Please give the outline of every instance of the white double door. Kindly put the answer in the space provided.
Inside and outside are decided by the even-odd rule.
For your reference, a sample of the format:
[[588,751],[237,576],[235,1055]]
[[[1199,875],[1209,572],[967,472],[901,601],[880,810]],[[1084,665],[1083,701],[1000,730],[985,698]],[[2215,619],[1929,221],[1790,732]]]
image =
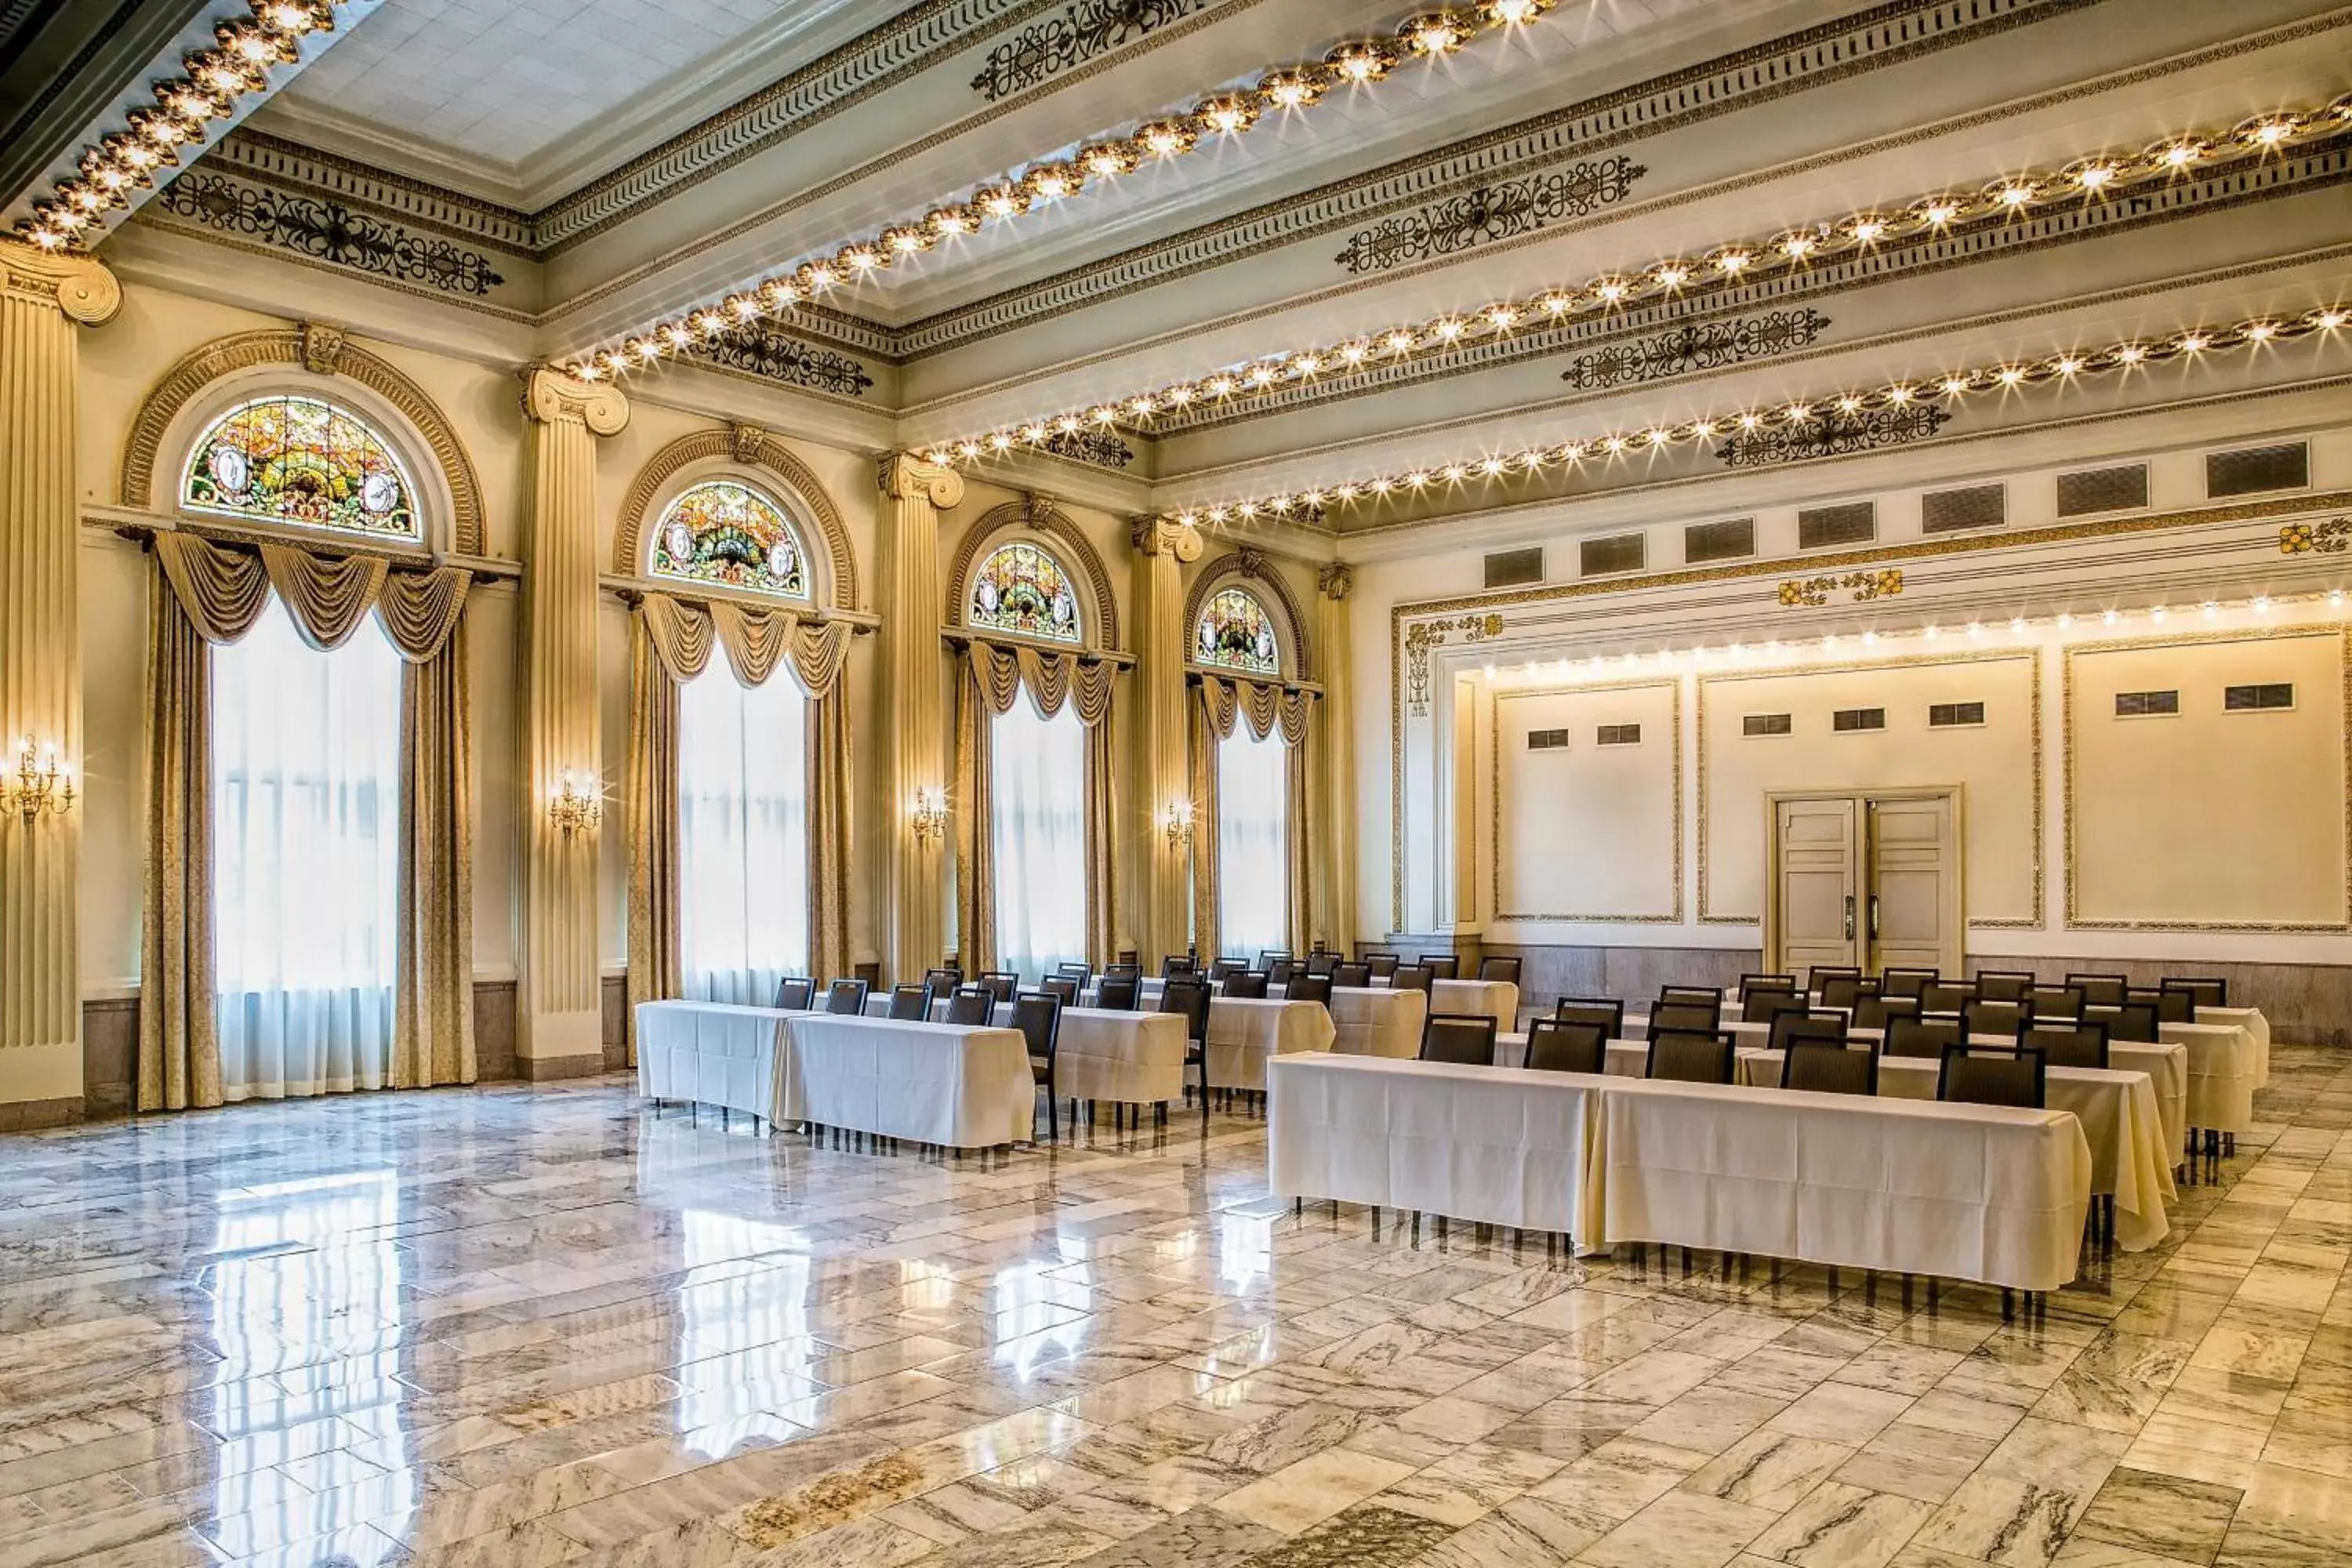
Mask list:
[[1935,968],[1949,975],[1961,973],[1965,960],[1961,792],[1953,788],[1780,792],[1769,795],[1769,905],[1765,921],[1765,968],[1790,973],[1817,965],[1851,965],[1873,974],[1888,966]]

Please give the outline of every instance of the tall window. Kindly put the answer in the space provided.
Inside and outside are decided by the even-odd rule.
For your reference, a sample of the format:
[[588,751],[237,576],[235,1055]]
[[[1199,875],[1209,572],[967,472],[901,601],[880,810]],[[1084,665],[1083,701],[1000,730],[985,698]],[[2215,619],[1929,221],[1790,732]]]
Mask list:
[[782,670],[756,689],[738,684],[722,647],[702,676],[684,685],[680,697],[679,771],[680,940],[686,991],[694,999],[765,1005],[772,1000],[779,976],[805,973],[809,957],[806,798],[806,698]]
[[672,500],[656,527],[650,566],[653,574],[795,597],[810,596],[806,568],[801,545],[778,503],[762,491],[734,480],[718,480],[695,485]]
[[1288,944],[1287,750],[1277,727],[1262,741],[1253,738],[1245,721],[1218,744],[1218,904],[1222,927],[1219,944],[1223,953],[1249,956]]
[[420,536],[414,491],[387,443],[354,413],[320,398],[286,394],[243,403],[214,422],[196,441],[182,480],[181,501],[189,508],[240,517],[412,539]]
[[1034,543],[1015,540],[995,549],[976,569],[965,614],[968,625],[1073,644],[1082,642],[1082,627],[1076,594],[1070,577],[1055,558]]
[[1195,657],[1200,664],[1266,676],[1279,676],[1280,668],[1276,627],[1263,603],[1248,589],[1229,585],[1210,598],[1197,625]]
[[397,889],[402,670],[398,655],[372,619],[336,651],[320,653],[301,641],[285,607],[274,600],[245,639],[213,653],[213,782],[216,942],[216,995],[225,1098],[235,1100],[380,1088],[386,1082],[392,1031]]
[[1034,978],[1051,972],[1056,963],[1087,960],[1085,820],[1086,731],[1073,704],[1066,703],[1053,720],[1041,717],[1025,693],[992,722],[991,752],[997,943],[1000,964]]

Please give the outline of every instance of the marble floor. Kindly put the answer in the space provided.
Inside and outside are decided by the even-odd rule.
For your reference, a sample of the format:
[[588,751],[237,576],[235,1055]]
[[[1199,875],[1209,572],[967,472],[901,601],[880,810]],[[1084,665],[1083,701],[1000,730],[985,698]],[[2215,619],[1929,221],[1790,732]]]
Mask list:
[[1947,1289],[1934,1311],[1854,1275],[1621,1258],[1576,1263],[1461,1226],[1421,1237],[1265,1196],[1263,1124],[1234,1116],[977,1163],[862,1152],[644,1108],[619,1079],[269,1105],[0,1139],[0,1568],[37,1565],[814,1565],[1482,1568],[1576,1563],[1604,1568],[2324,1565],[2352,1560],[2352,1055],[2280,1047],[2255,1131],[2211,1184],[2188,1187],[2163,1249],[2100,1261],[2037,1322],[2006,1323],[1984,1293]]

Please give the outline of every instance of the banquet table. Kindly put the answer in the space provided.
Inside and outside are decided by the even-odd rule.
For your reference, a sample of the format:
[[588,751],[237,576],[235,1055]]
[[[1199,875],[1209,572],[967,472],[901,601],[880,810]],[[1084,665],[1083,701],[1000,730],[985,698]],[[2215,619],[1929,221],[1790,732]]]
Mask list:
[[2196,1022],[2233,1025],[2245,1029],[2255,1057],[2255,1089],[2266,1088],[2269,1079],[2269,1061],[2271,1047],[2271,1030],[2266,1017],[2258,1007],[2199,1007],[2196,1013]]
[[1381,988],[1334,988],[1328,1006],[1337,1035],[1332,1048],[1339,1053],[1399,1058],[1417,1057],[1430,999],[1415,989],[1395,991]]
[[795,1121],[955,1148],[982,1148],[1027,1141],[1033,1136],[1036,1087],[1024,1036],[1014,1029],[807,1013],[786,1016],[789,1038],[775,1121]]
[[1272,1058],[1299,1052],[1329,1052],[1337,1037],[1330,1013],[1318,1003],[1214,996],[1210,1005],[1205,1053],[1209,1085],[1263,1092],[1267,1088],[1266,1063]]
[[1055,1050],[1055,1092],[1064,1099],[1150,1104],[1181,1098],[1184,1090],[1185,1020],[1178,1014],[1068,1007],[1061,1011]]
[[[1472,979],[1435,979],[1431,982],[1429,1008],[1433,1013],[1491,1016],[1497,1020],[1499,1029],[1509,1030],[1517,1026],[1520,992],[1517,983]],[[1372,986],[1385,990],[1390,984],[1385,977],[1374,977]]]
[[773,1120],[790,1015],[770,1008],[682,1001],[651,1001],[636,1007],[638,1093],[659,1101],[674,1100],[713,1105]]

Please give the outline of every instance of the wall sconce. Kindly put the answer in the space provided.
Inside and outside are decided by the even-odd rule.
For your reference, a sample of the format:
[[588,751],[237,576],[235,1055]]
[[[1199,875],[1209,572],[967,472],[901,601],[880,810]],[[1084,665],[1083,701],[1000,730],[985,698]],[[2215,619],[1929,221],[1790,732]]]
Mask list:
[[560,776],[558,787],[551,793],[548,806],[549,822],[568,838],[577,832],[594,832],[601,826],[602,816],[601,794],[593,778],[565,773]]
[[18,813],[28,826],[42,814],[63,815],[69,810],[76,795],[69,770],[58,763],[54,744],[41,746],[37,765],[36,742],[28,732],[22,738],[16,768],[13,775],[0,775],[0,813]]
[[937,786],[924,786],[917,790],[909,812],[909,824],[919,846],[927,846],[935,840],[943,838],[948,824],[948,806],[944,791]]
[[1192,806],[1189,801],[1177,801],[1167,806],[1161,816],[1161,828],[1169,848],[1172,851],[1181,851],[1190,846],[1192,831]]

